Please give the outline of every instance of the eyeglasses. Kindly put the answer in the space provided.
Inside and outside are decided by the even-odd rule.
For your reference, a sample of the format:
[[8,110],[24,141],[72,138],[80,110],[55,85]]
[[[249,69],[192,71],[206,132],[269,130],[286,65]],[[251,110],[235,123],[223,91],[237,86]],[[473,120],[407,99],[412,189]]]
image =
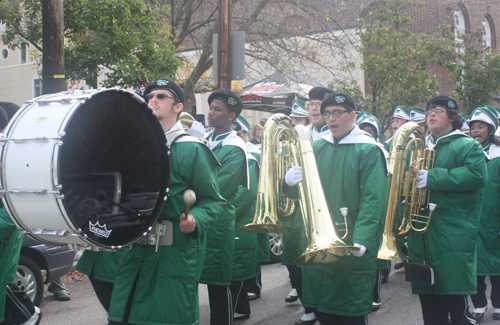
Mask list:
[[437,115],[439,115],[446,112],[446,109],[437,109],[433,110],[429,110],[424,113],[428,116],[434,113]]
[[325,121],[326,120],[330,118],[330,116],[332,116],[336,118],[340,117],[343,114],[341,113],[350,112],[347,110],[341,111],[339,110],[338,110],[330,112],[326,111],[321,115],[324,117]]
[[159,99],[157,100],[162,100],[166,98],[171,98],[169,99],[175,100],[174,98],[167,95],[168,94],[160,93],[150,93],[145,96],[145,97],[148,102],[156,96]]
[[310,109],[311,107],[315,107],[320,108],[322,103],[321,102],[317,103],[318,102],[314,103],[311,103],[310,101],[309,105]]

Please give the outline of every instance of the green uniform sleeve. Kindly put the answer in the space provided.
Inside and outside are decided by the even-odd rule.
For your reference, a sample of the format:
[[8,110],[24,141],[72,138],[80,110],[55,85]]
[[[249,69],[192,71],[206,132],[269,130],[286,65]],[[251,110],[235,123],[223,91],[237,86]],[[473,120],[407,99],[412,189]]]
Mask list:
[[190,214],[196,219],[196,229],[198,233],[206,232],[215,221],[216,217],[222,210],[226,200],[220,194],[216,169],[217,163],[215,158],[208,147],[201,147],[201,149],[196,151],[196,156],[193,157],[194,163],[191,172],[191,186],[197,196],[196,205],[190,210]]
[[242,185],[246,186],[247,168],[246,156],[242,149],[232,145],[228,154],[224,155],[220,161],[221,165],[217,173],[217,174],[221,196],[227,199],[229,198],[228,203],[232,205],[236,196],[233,194],[238,191],[238,187]]
[[385,159],[380,149],[375,146],[371,146],[364,153],[359,164],[360,182],[359,186],[360,190],[360,202],[358,216],[355,224],[353,236],[353,243],[357,243],[365,246],[369,250],[378,249],[377,244],[377,235],[379,231],[384,212],[384,204],[387,180],[386,166]]
[[475,142],[463,156],[457,153],[457,157],[462,161],[457,161],[457,165],[461,167],[451,168],[434,168],[428,171],[427,187],[429,190],[433,190],[447,192],[464,192],[475,191],[485,186],[487,179],[486,163],[484,153],[479,143]]

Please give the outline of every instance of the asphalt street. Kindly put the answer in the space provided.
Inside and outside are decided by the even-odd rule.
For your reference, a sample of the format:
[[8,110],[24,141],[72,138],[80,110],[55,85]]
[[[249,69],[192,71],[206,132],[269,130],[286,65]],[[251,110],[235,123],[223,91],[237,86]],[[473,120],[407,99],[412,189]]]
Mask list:
[[[250,319],[237,321],[234,325],[251,325],[255,324],[270,325],[292,325],[303,315],[303,310],[299,302],[287,304],[284,300],[291,288],[286,267],[278,264],[262,265],[263,281],[263,292],[261,298],[251,302],[252,313]],[[91,285],[88,280],[67,283],[72,299],[68,302],[56,302],[50,293],[46,293],[41,305],[43,316],[41,323],[43,325],[63,324],[78,325],[86,325],[90,324],[101,325],[107,324],[107,315],[95,296]],[[382,299],[383,303],[379,311],[369,314],[369,325],[406,325],[423,324],[418,296],[411,294],[410,284],[404,281],[404,270],[392,271],[389,281],[382,286]],[[209,315],[208,296],[205,284],[200,286],[200,324],[209,325]],[[481,324],[500,324],[500,322],[492,319],[493,309],[490,305]]]

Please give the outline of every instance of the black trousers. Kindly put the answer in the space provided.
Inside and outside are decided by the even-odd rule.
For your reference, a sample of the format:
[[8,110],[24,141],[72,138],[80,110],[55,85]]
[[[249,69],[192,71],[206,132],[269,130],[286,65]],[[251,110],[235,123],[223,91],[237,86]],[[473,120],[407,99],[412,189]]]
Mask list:
[[257,264],[257,270],[256,277],[249,279],[244,281],[245,290],[248,292],[255,293],[258,299],[261,295],[262,286],[261,273],[261,265],[259,261]]
[[[485,282],[485,276],[477,276],[477,295],[471,295],[471,299],[475,308],[479,308],[486,307],[487,305],[486,290],[487,286]],[[491,292],[490,299],[491,297],[491,302],[494,308],[500,308],[500,276],[489,276],[490,281],[491,285]]]
[[208,290],[210,310],[210,325],[233,325],[233,311],[231,294],[230,287],[226,286],[207,285]]
[[[287,264],[287,269],[288,269],[291,282],[292,288],[295,288],[297,290],[298,296],[302,303],[302,292],[303,294],[302,285],[302,275],[301,268],[295,265],[291,266]],[[305,312],[306,314],[314,312],[314,309],[305,307]]]
[[105,282],[100,280],[94,279],[93,274],[93,270],[89,276],[89,278],[96,294],[98,298],[105,310],[109,313],[109,309],[110,305],[111,297],[114,285],[113,283]]
[[234,311],[239,314],[250,315],[250,304],[247,291],[243,281],[236,282],[232,282],[230,288],[232,300],[232,304],[234,307]]
[[476,324],[465,315],[468,308],[468,298],[464,295],[444,295],[422,294],[419,295],[422,311],[424,322],[425,325],[440,325],[447,324],[448,313],[450,317],[453,325],[463,325]]
[[384,270],[378,269],[376,275],[376,280],[373,292],[373,302],[380,303],[381,303],[381,290],[382,278],[382,274]]
[[315,310],[315,314],[317,319],[321,325],[364,325],[368,324],[366,315],[362,316],[347,316],[337,315],[319,312]]

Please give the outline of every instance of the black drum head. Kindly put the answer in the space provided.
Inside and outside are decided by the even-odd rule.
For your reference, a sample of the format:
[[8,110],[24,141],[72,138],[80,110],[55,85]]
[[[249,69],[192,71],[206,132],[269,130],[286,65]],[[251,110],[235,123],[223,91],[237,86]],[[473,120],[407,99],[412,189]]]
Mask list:
[[144,101],[133,98],[133,94],[120,90],[111,89],[95,93],[89,100],[76,108],[65,128],[65,135],[58,155],[59,176],[66,211],[75,226],[81,229],[90,241],[101,247],[110,248],[129,245],[140,239],[157,220],[164,203],[169,177],[169,159],[165,136],[159,121]]

